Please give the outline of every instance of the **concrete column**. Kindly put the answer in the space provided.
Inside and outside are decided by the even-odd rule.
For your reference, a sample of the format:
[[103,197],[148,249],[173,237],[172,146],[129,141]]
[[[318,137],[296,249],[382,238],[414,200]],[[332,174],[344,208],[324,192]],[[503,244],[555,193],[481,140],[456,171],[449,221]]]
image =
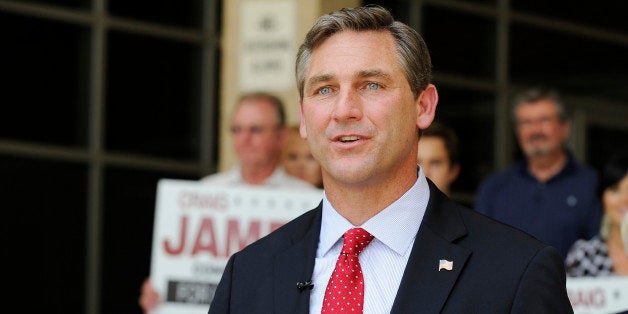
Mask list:
[[[275,2],[281,3],[283,0],[230,0],[223,2],[223,21],[221,41],[221,88],[219,92],[220,104],[220,145],[219,170],[223,171],[229,169],[236,161],[235,153],[232,148],[229,130],[230,117],[236,101],[243,91],[240,85],[239,68],[239,45],[241,37],[240,21],[242,6],[252,2],[257,2],[271,4]],[[361,2],[356,0],[331,1],[327,0],[293,0],[296,4],[294,23],[296,34],[292,48],[292,54],[296,56],[296,52],[306,33],[319,16],[343,7],[352,7],[359,6]],[[288,124],[299,123],[298,94],[293,71],[290,71],[292,85],[283,89],[269,91],[282,99],[286,107]],[[292,63],[291,69],[295,68]]]

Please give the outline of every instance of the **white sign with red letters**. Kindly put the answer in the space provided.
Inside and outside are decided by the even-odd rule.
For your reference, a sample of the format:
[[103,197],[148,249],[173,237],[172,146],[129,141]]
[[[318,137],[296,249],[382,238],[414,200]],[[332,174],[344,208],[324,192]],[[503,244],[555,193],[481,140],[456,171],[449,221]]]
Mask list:
[[317,206],[322,199],[322,191],[271,190],[266,188],[243,187],[233,188],[210,187],[194,181],[163,179],[158,182],[151,264],[151,280],[162,301],[153,314],[197,314],[206,313],[227,261],[231,255],[294,218]]
[[607,276],[603,277],[567,277],[567,291],[575,314],[607,314],[628,311],[628,276]]

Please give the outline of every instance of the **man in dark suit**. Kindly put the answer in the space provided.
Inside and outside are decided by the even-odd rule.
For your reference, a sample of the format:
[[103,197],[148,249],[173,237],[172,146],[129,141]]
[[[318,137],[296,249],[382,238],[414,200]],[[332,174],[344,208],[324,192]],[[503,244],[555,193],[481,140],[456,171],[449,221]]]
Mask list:
[[[565,272],[559,252],[524,233],[452,202],[417,167],[417,150],[420,131],[427,128],[434,119],[438,96],[434,85],[430,84],[431,62],[427,48],[419,34],[404,24],[394,20],[390,13],[381,7],[371,6],[341,10],[321,17],[308,33],[298,52],[296,64],[297,83],[300,94],[301,136],[308,140],[313,155],[322,165],[325,194],[319,206],[230,257],[208,313],[349,313],[349,308],[363,313],[572,313],[565,286]],[[347,278],[357,278],[341,284],[334,284],[345,277],[341,269],[354,268]],[[354,232],[362,236],[347,244]]]

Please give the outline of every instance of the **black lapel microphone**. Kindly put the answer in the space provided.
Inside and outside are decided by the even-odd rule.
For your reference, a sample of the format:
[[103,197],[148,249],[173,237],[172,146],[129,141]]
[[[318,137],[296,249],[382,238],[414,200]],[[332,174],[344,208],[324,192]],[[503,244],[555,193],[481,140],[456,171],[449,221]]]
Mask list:
[[312,281],[308,281],[302,282],[304,281],[300,281],[296,283],[296,286],[297,288],[300,292],[306,289],[310,289],[309,290],[313,289],[313,285]]

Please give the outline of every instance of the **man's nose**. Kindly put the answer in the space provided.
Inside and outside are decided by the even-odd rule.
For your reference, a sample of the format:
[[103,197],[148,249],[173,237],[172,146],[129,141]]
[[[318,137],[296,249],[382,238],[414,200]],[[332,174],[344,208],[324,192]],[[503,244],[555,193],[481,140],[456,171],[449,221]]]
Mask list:
[[362,100],[358,92],[351,88],[344,88],[346,89],[341,89],[335,102],[334,107],[333,115],[334,119],[339,120],[360,120],[362,117],[362,108],[363,110]]

